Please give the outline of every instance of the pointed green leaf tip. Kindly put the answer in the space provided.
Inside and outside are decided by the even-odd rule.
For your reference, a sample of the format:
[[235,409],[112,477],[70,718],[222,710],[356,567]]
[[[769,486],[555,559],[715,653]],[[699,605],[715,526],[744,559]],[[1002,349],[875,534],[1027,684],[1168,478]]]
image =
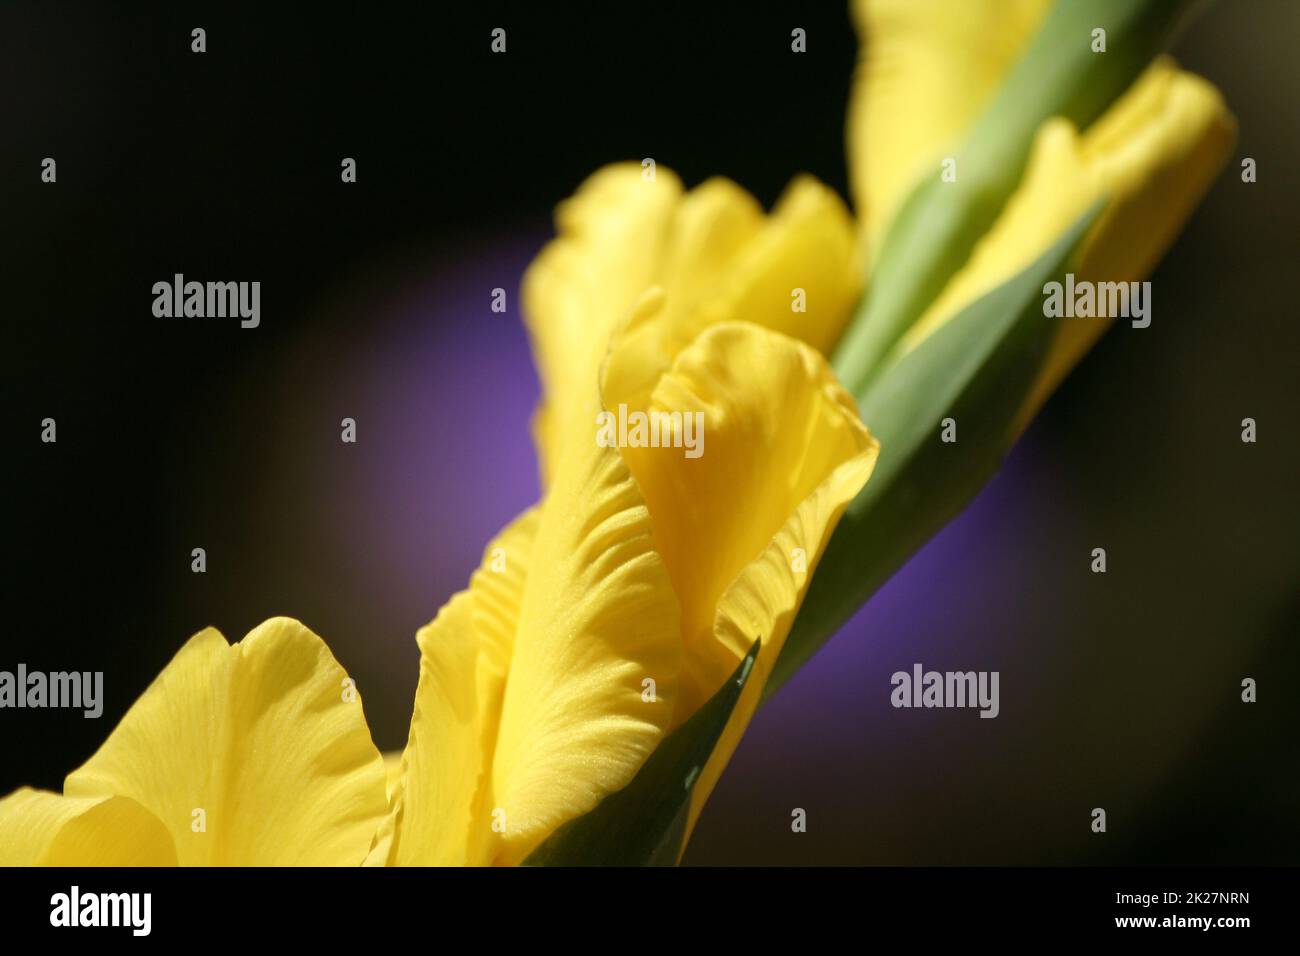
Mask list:
[[728,680],[697,712],[658,746],[628,786],[606,797],[593,811],[560,827],[523,862],[527,866],[595,866],[674,865],[680,855],[693,786],[729,720],[751,673],[762,642],[758,638]]

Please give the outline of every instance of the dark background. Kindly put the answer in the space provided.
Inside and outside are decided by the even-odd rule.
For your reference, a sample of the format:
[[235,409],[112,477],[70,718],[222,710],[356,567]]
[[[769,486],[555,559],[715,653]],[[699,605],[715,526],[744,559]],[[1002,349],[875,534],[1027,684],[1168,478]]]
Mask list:
[[[58,789],[190,634],[211,623],[233,641],[270,614],[292,614],[321,634],[357,681],[380,749],[401,749],[417,672],[413,634],[467,578],[488,538],[538,494],[527,426],[537,389],[516,307],[519,275],[549,234],[549,210],[603,163],[650,156],[692,185],[715,173],[732,177],[769,205],[799,170],[847,191],[841,132],[856,44],[841,4],[501,4],[319,7],[8,3],[0,12],[0,204],[3,214],[7,613],[0,668],[105,670],[106,713],[96,722],[69,711],[0,711],[0,794],[22,783]],[[1152,330],[1114,329],[1052,400],[988,491],[895,579],[756,720],[702,820],[687,859],[696,863],[1300,862],[1297,632],[1296,377],[1297,96],[1300,7],[1260,0],[1211,6],[1174,52],[1221,88],[1242,125],[1237,155],[1156,274]],[[912,665],[1002,671],[1002,717],[890,709],[888,675]],[[198,280],[261,280],[263,321],[154,319],[151,286],[178,271]],[[1107,547],[1109,574],[1088,574],[1089,551]],[[358,445],[339,443],[338,420],[358,419]],[[1091,807],[1108,808],[1109,833],[1088,832]],[[1239,157],[1257,158],[1259,183],[1240,183]],[[1259,704],[1239,702],[1241,677],[1259,680]],[[509,290],[509,314],[488,311],[493,287]],[[789,53],[792,27],[808,30],[808,54]],[[339,183],[342,157],[358,159],[358,183]],[[208,573],[190,573],[190,548],[207,548]],[[1259,421],[1259,443],[1240,443],[1240,419]],[[809,832],[790,833],[790,808],[807,809]],[[39,442],[43,417],[58,419],[58,444]],[[508,54],[489,53],[494,26],[508,30]],[[58,183],[39,182],[44,156],[58,160]],[[190,53],[192,27],[207,29],[208,52]]]

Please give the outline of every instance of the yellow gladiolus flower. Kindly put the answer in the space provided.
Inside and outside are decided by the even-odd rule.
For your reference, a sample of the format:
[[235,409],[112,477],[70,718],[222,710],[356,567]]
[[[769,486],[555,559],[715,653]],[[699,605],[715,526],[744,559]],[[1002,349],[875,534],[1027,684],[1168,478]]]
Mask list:
[[[421,672],[402,781],[373,861],[406,864],[518,864],[550,834],[627,784],[657,745],[725,681],[758,636],[764,640],[756,670],[693,793],[689,828],[744,728],[836,519],[869,477],[878,449],[818,352],[786,336],[748,323],[722,322],[708,326],[674,357],[650,390],[643,390],[638,338],[668,314],[662,292],[647,294],[613,338],[602,372],[576,403],[591,413],[581,430],[562,437],[564,452],[551,460],[551,482],[543,503],[523,514],[489,545],[468,590],[458,594],[420,634]],[[608,447],[596,442],[595,416],[603,406],[702,416],[706,452],[693,460],[674,447]]]
[[[531,267],[524,282],[525,309],[545,392],[535,425],[547,494],[490,544],[469,586],[420,631],[421,674],[402,777],[370,864],[518,864],[549,835],[627,784],[665,736],[681,725],[730,675],[757,637],[764,641],[754,675],[692,792],[688,832],[746,725],[834,523],[868,478],[878,449],[821,356],[838,337],[860,288],[852,220],[836,194],[806,177],[794,181],[769,217],[740,187],[718,178],[685,193],[675,175],[661,166],[653,179],[629,163],[598,171],[557,211],[558,235]],[[619,410],[699,418],[700,456],[672,447],[615,447],[597,440],[598,415]]]
[[386,809],[384,763],[371,740],[358,693],[320,638],[296,621],[278,617],[262,624],[233,646],[211,627],[192,637],[132,707],[95,755],[65,779],[63,795],[23,788],[0,800],[0,865],[358,865],[365,857]]
[[[755,674],[692,795],[687,834],[751,714],[805,592],[787,557],[806,552],[810,573],[844,505],[872,470],[876,447],[819,357],[836,347],[861,286],[860,233],[834,194],[806,178],[797,180],[769,217],[734,184],[716,179],[688,192],[662,167],[651,180],[631,164],[600,170],[558,212],[559,236],[528,271],[524,305],[545,392],[535,426],[548,494],[490,545],[472,581],[419,636],[423,667],[404,771],[374,863],[519,863],[551,833],[627,784],[650,753],[725,680],[756,636],[764,639]],[[1161,60],[1134,89],[1080,136],[1064,119],[1044,124],[1019,191],[928,313],[911,315],[913,333],[899,348],[912,348],[944,318],[1030,264],[1101,195],[1111,203],[1085,243],[1084,271],[1124,264],[1126,276],[1149,269],[1221,164],[1229,122],[1213,89]],[[850,123],[854,186],[870,251],[925,163],[957,145],[1044,17],[1044,0],[944,6],[866,0],[857,10],[871,37]],[[710,452],[698,463],[660,449],[599,447],[592,439],[595,414],[618,407],[704,412]],[[1054,358],[1042,375],[1053,384],[1067,360]],[[640,698],[647,679],[656,687],[656,704]],[[1078,341],[1061,344],[1061,354],[1078,358]],[[803,295],[807,314],[791,307]]]

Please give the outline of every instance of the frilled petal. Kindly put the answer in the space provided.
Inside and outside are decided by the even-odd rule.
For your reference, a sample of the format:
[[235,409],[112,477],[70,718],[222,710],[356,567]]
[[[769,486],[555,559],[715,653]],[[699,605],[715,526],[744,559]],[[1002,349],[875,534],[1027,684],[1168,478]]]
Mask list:
[[940,160],[958,147],[968,128],[988,103],[1052,4],[1049,0],[857,0],[852,5],[860,39],[860,59],[854,80],[847,125],[850,178],[858,217],[865,222],[869,249],[877,248],[895,210],[924,170],[938,170]]
[[662,265],[651,278],[653,283],[668,286],[683,303],[697,303],[707,300],[733,261],[763,229],[765,217],[761,206],[749,193],[733,182],[723,177],[713,177],[683,195],[677,205],[671,227],[671,240],[662,251]]
[[544,388],[543,403],[535,427],[547,481],[573,435],[587,435],[599,368],[614,330],[624,324],[642,295],[652,286],[661,288],[667,303],[664,316],[642,344],[655,369],[663,367],[708,324],[740,318],[799,337],[825,352],[838,340],[860,288],[853,221],[839,196],[809,177],[797,177],[768,216],[746,192],[725,179],[714,178],[686,194],[669,171],[660,166],[653,181],[646,180],[639,166],[617,165],[599,171],[558,211],[559,234],[529,269],[524,282],[524,307]]
[[364,858],[386,806],[383,760],[371,741],[358,693],[321,639],[295,620],[269,619],[232,647],[214,628],[199,633],[188,642],[130,710],[97,753],[64,782],[69,797],[127,796],[156,816],[171,835],[181,865],[357,865]]
[[[604,394],[607,408],[620,403],[670,417],[702,415],[697,458],[676,447],[628,447],[624,453],[649,506],[656,548],[663,558],[682,609],[682,631],[686,654],[673,723],[678,726],[721,686],[758,637],[763,641],[755,672],[694,792],[691,825],[747,725],[831,531],[847,503],[861,490],[873,469],[879,447],[859,419],[852,398],[841,388],[820,353],[794,339],[750,324],[729,322],[710,326],[678,356],[647,397],[636,375],[626,376],[625,354],[635,350],[635,339],[617,339],[605,369]],[[649,299],[638,321],[652,324],[655,300]]]
[[[545,500],[490,544],[468,590],[456,596],[419,636],[422,664],[415,716],[390,820],[369,860],[404,864],[519,863],[548,835],[626,785],[666,734],[717,689],[760,633],[774,660],[834,522],[870,473],[877,448],[818,352],[785,336],[745,323],[714,324],[662,370],[653,388],[634,395],[644,364],[621,360],[640,354],[628,332],[662,321],[662,295],[646,295],[611,349],[603,380],[605,410],[702,413],[706,432],[702,456],[688,457],[689,443],[667,435],[656,447],[611,447],[598,439],[597,402],[561,458]],[[697,791],[696,814],[757,703],[762,677],[741,704]]]
[[0,866],[175,866],[177,859],[172,837],[157,817],[134,800],[124,796],[72,797],[21,787],[0,801]]
[[[772,211],[750,235],[749,241],[737,247],[724,268],[710,269],[706,260],[695,258],[693,288],[671,281],[664,284],[676,351],[688,344],[707,326],[721,321],[744,321],[783,333],[806,343],[825,354],[836,344],[860,290],[859,271],[855,263],[854,226],[847,210],[837,194],[808,175],[795,177]],[[692,198],[710,186],[708,182],[691,194]]]
[[[604,796],[625,786],[661,739],[670,721],[682,654],[678,605],[662,560],[655,552],[646,505],[617,448],[598,446],[594,413],[557,468],[545,503],[520,520],[490,547],[468,590],[458,595],[420,635],[422,667],[396,829],[394,861],[403,864],[516,864],[560,825],[594,808]],[[493,570],[493,558],[505,560],[505,571]],[[647,679],[654,682],[655,694],[645,695]]]
[[576,419],[586,417],[574,407],[584,408],[596,399],[596,372],[612,331],[646,287],[656,282],[682,193],[680,182],[669,170],[659,167],[653,179],[647,179],[638,165],[618,164],[603,168],[587,179],[575,194],[559,206],[556,214],[557,238],[547,245],[528,269],[523,279],[522,300],[544,395],[534,424],[543,474],[548,483]]
[[[1200,77],[1181,71],[1166,57],[1154,63],[1122,98],[1082,135],[1063,119],[1050,120],[1039,132],[1024,180],[989,233],[974,250],[971,259],[901,342],[901,349],[910,349],[966,305],[1014,276],[1038,257],[1099,198],[1107,200],[1106,209],[1085,240],[1075,278],[1092,282],[1130,282],[1147,276],[1215,178],[1232,148],[1236,126],[1217,90]],[[1030,415],[1108,326],[1103,319],[1071,319],[1061,323],[1061,331],[1025,410]]]
[[[518,640],[511,660],[493,769],[494,808],[504,811],[506,834],[498,862],[518,862],[558,825],[594,807],[603,796],[626,785],[663,736],[674,704],[682,655],[679,607],[662,559],[654,550],[650,517],[641,493],[617,449],[598,446],[594,417],[572,455],[560,466],[539,519],[531,572],[520,608]],[[644,695],[647,679],[657,687],[653,700]]]

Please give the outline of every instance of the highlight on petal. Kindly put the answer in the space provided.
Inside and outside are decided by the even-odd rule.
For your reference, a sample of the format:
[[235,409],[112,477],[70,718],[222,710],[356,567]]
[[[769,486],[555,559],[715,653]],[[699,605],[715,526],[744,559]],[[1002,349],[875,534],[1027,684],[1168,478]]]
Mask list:
[[95,755],[65,780],[67,797],[128,797],[153,814],[170,833],[181,865],[358,865],[365,857],[385,808],[385,773],[382,759],[372,743],[357,691],[321,640],[297,621],[274,617],[232,646],[213,628],[193,636],[134,705]]
[[596,378],[612,334],[623,324],[647,288],[662,287],[669,303],[653,340],[643,344],[667,362],[710,323],[741,319],[786,332],[826,352],[839,338],[861,286],[855,258],[855,228],[846,207],[834,192],[806,175],[795,179],[767,217],[754,199],[732,182],[715,177],[686,194],[671,172],[659,166],[655,180],[647,182],[640,167],[622,163],[596,172],[557,213],[558,236],[530,267],[523,283],[524,308],[543,384],[544,397],[535,428],[547,480],[571,435],[585,435],[592,416],[600,409]]
[[877,249],[893,215],[920,175],[931,170],[938,174],[940,161],[960,145],[968,128],[988,104],[1052,4],[1048,0],[854,0],[853,11],[860,39],[859,64],[854,77],[846,134],[853,199],[858,216],[865,222],[868,249]]
[[803,343],[745,322],[711,325],[675,359],[647,398],[637,377],[627,375],[626,353],[635,350],[635,338],[616,340],[603,374],[606,406],[622,403],[661,415],[702,416],[702,455],[689,459],[678,448],[628,447],[623,452],[652,515],[655,547],[662,556],[681,606],[685,662],[672,726],[679,726],[726,680],[758,636],[764,641],[755,672],[693,793],[691,826],[751,717],[833,527],[849,501],[862,489],[874,466],[879,446],[859,419],[852,398],[837,382],[821,354]]
[[124,796],[72,797],[21,787],[0,801],[0,866],[174,866],[177,862],[176,850],[171,836],[159,819],[134,800]]
[[[1235,140],[1235,124],[1217,90],[1202,78],[1179,70],[1167,57],[1154,62],[1139,81],[1082,135],[1063,119],[1050,120],[1039,132],[1023,182],[969,261],[899,344],[902,351],[908,351],[967,304],[1016,275],[1037,257],[1096,200],[1106,198],[1108,206],[1085,240],[1075,276],[1090,282],[1130,282],[1147,276],[1223,166]],[[1103,319],[1071,319],[1061,323],[1061,332],[1026,408],[1026,416],[1036,409],[1109,324]]]

